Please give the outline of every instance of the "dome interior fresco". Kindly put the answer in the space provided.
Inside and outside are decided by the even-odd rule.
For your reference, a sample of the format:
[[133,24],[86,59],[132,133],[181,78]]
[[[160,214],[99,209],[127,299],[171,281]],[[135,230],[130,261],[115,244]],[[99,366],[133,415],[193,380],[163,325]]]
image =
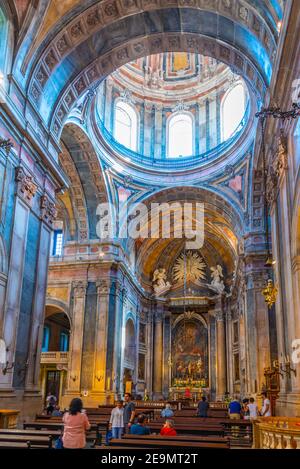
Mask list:
[[[179,52],[170,52],[143,57],[123,66],[109,76],[100,86],[98,92],[96,114],[100,132],[111,146],[124,154],[125,148],[130,151],[126,156],[135,159],[146,157],[152,160],[162,160],[176,158],[210,158],[212,153],[225,152],[225,146],[235,142],[247,127],[250,112],[250,98],[248,88],[243,78],[233,72],[231,68],[216,59],[198,54]],[[230,112],[235,108],[235,113]]]

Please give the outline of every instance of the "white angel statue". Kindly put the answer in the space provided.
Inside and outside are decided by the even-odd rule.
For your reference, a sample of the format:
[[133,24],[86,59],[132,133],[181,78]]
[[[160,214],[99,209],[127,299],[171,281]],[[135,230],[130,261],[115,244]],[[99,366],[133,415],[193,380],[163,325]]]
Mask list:
[[222,293],[224,291],[225,287],[223,280],[223,270],[221,266],[219,265],[215,266],[217,267],[211,267],[211,275],[212,279],[211,286],[215,288],[219,293]]

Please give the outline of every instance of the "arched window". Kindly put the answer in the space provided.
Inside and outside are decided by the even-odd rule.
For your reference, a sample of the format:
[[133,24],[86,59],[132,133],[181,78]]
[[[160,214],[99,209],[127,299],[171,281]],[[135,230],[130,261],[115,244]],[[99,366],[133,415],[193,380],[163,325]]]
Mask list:
[[222,103],[222,131],[223,141],[225,141],[231,137],[234,134],[243,118],[245,113],[245,109],[246,105],[245,100],[245,92],[244,88],[242,84],[238,84],[232,88],[225,96]]
[[117,101],[115,108],[114,136],[117,141],[128,148],[134,151],[137,151],[138,123],[137,112],[128,104],[122,101]]
[[9,24],[5,15],[1,8],[0,9],[0,48],[1,52],[0,57],[0,85],[3,85],[2,81],[6,70],[6,63],[8,47],[8,32],[9,32],[8,28]]
[[168,150],[167,154],[169,157],[193,156],[193,120],[191,115],[186,113],[178,113],[173,116],[169,119],[168,126]]

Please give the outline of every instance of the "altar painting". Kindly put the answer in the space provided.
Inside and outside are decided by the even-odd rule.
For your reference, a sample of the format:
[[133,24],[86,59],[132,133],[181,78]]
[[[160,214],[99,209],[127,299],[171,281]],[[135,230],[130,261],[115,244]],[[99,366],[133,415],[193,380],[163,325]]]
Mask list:
[[172,382],[173,386],[179,386],[206,387],[208,384],[208,336],[207,329],[201,321],[194,320],[188,321],[181,321],[176,327],[173,332],[172,351]]

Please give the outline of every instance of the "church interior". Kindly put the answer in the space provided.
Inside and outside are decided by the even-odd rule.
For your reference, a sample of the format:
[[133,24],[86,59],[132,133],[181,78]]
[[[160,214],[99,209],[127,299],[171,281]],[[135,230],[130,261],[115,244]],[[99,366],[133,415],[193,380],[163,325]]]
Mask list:
[[[105,426],[115,402],[129,392],[139,411],[149,417],[149,427],[159,429],[161,409],[170,402],[178,435],[170,446],[244,446],[255,448],[300,449],[300,19],[300,0],[0,0],[0,447],[43,444],[43,429],[56,435],[62,424],[56,417],[42,418],[48,396],[53,394],[60,409],[67,409],[72,399],[81,397],[97,438]],[[257,416],[256,421],[239,419],[233,428],[226,410],[231,399],[254,399],[260,409],[264,392],[270,402],[270,416]],[[195,419],[196,406],[204,395],[209,401],[210,422]],[[151,445],[164,446],[152,436]]]

